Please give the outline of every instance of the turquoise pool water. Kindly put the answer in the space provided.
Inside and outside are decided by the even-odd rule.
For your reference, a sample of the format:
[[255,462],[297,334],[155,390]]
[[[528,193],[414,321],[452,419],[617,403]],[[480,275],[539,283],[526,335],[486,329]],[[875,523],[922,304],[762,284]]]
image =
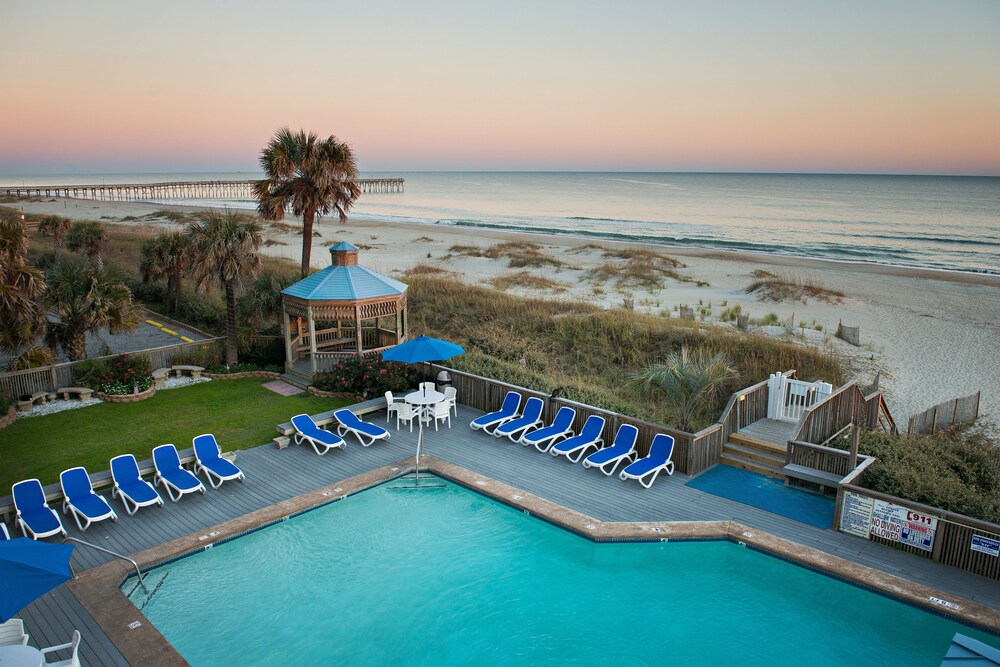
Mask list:
[[150,599],[139,589],[131,598],[192,665],[511,665],[708,665],[712,664],[938,666],[956,631],[1000,647],[998,638],[739,546],[722,542],[596,544],[453,484],[439,490],[405,491],[383,485],[151,571],[146,583],[159,587]]

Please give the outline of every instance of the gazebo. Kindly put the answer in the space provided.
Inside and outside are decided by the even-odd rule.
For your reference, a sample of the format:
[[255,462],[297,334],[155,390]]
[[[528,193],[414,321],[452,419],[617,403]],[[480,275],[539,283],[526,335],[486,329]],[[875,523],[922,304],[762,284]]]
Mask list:
[[407,285],[358,264],[358,247],[346,242],[342,242],[330,248],[332,265],[282,290],[282,311],[286,357],[285,370],[310,377],[318,371],[328,369],[337,357],[380,351],[405,341],[407,330],[406,307]]

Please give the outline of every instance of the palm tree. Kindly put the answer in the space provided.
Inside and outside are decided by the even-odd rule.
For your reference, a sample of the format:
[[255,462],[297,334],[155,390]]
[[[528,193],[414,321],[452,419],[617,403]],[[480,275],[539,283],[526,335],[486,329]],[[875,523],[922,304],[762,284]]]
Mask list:
[[52,346],[58,345],[65,351],[70,360],[75,361],[86,357],[86,334],[106,328],[114,335],[133,331],[141,320],[142,310],[132,299],[132,294],[123,281],[115,274],[99,270],[89,264],[73,257],[66,257],[49,269],[47,276],[48,289],[43,303],[59,320],[49,325],[48,337]]
[[22,221],[16,214],[0,215],[0,349],[14,358],[9,362],[12,370],[45,358],[44,348],[39,348],[35,344],[45,327],[45,310],[40,303],[46,287],[42,272],[27,263],[28,238]]
[[738,374],[725,353],[720,353],[710,356],[700,350],[692,353],[684,346],[679,351],[670,353],[662,363],[651,365],[633,376],[629,384],[636,390],[656,390],[664,393],[671,404],[680,429],[687,431],[709,399],[717,393],[723,383],[736,378]]
[[260,224],[255,220],[244,220],[234,212],[219,213],[213,212],[204,221],[189,226],[189,235],[192,270],[198,290],[206,290],[217,280],[225,291],[227,331],[225,347],[227,366],[238,361],[236,301],[238,289],[242,288],[244,280],[254,277],[261,271],[261,261],[257,252],[262,241]]
[[242,349],[247,349],[263,328],[280,322],[281,304],[281,291],[298,281],[293,275],[271,271],[262,271],[246,289],[238,301],[238,314],[241,325],[238,333]]
[[95,221],[80,221],[73,224],[69,231],[67,238],[69,248],[74,251],[80,251],[87,256],[96,271],[103,270],[102,252],[104,243],[107,239],[107,235],[103,225]]
[[167,308],[174,313],[179,309],[183,275],[189,265],[189,237],[181,232],[167,232],[145,242],[141,250],[142,257],[140,267],[143,281],[158,280],[165,277],[167,281]]
[[287,128],[281,128],[261,152],[260,164],[267,178],[253,183],[253,194],[258,202],[258,212],[265,220],[282,220],[286,208],[291,207],[294,215],[303,217],[303,242],[301,272],[303,279],[309,273],[314,220],[317,213],[323,215],[336,211],[342,223],[347,221],[347,212],[360,195],[356,160],[351,148],[332,135],[322,141],[314,134],[301,131],[294,133]]
[[43,219],[39,226],[39,232],[45,236],[51,236],[53,239],[53,259],[55,263],[59,262],[62,250],[62,243],[64,235],[69,231],[73,223],[71,219],[56,215],[51,215]]

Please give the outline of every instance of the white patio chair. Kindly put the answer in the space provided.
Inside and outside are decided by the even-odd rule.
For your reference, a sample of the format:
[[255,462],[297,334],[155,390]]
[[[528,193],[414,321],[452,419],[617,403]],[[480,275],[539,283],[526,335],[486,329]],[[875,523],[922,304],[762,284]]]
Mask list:
[[[80,667],[78,652],[81,639],[81,635],[78,630],[74,630],[71,642],[47,648],[40,650],[45,660],[44,667]],[[72,649],[71,658],[57,662],[49,662],[47,658],[47,654]]]
[[413,429],[413,422],[414,418],[419,418],[422,411],[420,406],[413,405],[406,403],[398,403],[395,407],[397,422],[397,431],[400,426],[400,422],[404,422],[408,423],[411,433]]
[[445,397],[445,401],[453,411],[457,418],[457,389],[453,387],[446,387],[444,393]]
[[418,390],[422,392],[426,390],[428,392],[432,391],[436,391],[436,387],[434,382],[423,382],[418,385]]
[[447,422],[449,428],[451,428],[451,408],[447,401],[442,401],[433,405],[433,414],[435,430],[438,430],[438,422]]
[[[385,396],[387,404],[387,424],[390,420],[392,413],[398,413],[401,407],[406,405],[400,401],[396,401],[391,391],[386,391]],[[398,420],[397,422],[397,429],[398,427]]]
[[18,618],[13,618],[1,624],[0,625],[0,646],[23,645],[27,645],[29,637],[24,631],[23,621]]

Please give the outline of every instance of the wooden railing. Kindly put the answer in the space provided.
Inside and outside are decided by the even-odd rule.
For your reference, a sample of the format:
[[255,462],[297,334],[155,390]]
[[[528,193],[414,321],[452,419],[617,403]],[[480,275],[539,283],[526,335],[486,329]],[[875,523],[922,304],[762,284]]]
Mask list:
[[[62,387],[71,386],[73,369],[81,361],[75,361],[5,373],[0,373],[0,388],[6,388],[14,399],[22,395],[40,392],[53,392]],[[197,341],[128,352],[130,356],[141,355],[149,357],[152,369],[171,365],[171,360],[178,355],[198,349],[215,345],[224,340],[222,336]],[[88,358],[88,361],[112,359],[115,355]]]
[[800,420],[790,440],[812,443],[821,443],[849,424],[857,424],[869,430],[873,430],[882,425],[895,433],[895,425],[889,413],[881,392],[865,397],[855,381],[835,390],[830,396],[808,408]]
[[544,402],[542,418],[548,423],[560,408],[567,405],[575,410],[576,416],[573,425],[574,430],[579,431],[589,416],[598,415],[605,419],[605,427],[602,436],[606,444],[611,444],[620,424],[630,424],[638,429],[637,449],[641,457],[648,454],[650,444],[656,433],[665,433],[675,438],[674,460],[677,471],[690,474],[688,468],[689,452],[694,435],[671,427],[646,421],[560,397],[551,397],[546,393],[434,364],[420,364],[425,379],[433,380],[441,370],[447,370],[462,404],[484,411],[497,410],[508,391],[516,391],[525,398],[536,397]]
[[[687,474],[694,475],[720,462],[722,450],[732,433],[767,416],[768,400],[768,384],[766,380],[734,393],[730,398],[718,421],[692,435],[687,452]],[[789,375],[795,371],[788,371]]]
[[852,472],[850,452],[826,446],[798,441],[789,441],[786,456],[786,464],[800,465],[812,469],[830,473],[845,477]]

